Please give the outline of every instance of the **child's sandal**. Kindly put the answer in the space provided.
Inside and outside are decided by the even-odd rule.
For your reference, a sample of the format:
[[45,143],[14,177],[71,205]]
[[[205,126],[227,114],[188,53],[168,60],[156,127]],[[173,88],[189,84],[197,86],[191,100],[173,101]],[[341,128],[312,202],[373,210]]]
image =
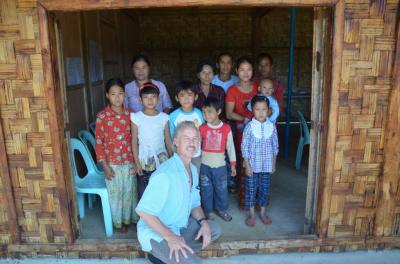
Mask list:
[[232,216],[227,213],[228,212],[216,210],[216,214],[220,217],[225,221],[228,222],[232,220]]

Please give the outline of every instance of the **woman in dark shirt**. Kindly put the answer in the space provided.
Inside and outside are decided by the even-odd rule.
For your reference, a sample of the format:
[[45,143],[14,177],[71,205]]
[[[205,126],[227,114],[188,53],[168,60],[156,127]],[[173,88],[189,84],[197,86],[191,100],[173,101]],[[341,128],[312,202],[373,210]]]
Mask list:
[[[217,86],[211,83],[214,75],[214,69],[212,64],[203,60],[202,62],[198,63],[196,71],[198,79],[199,79],[199,83],[197,87],[198,93],[198,98],[193,105],[201,110],[205,100],[210,97],[213,97],[219,100],[223,109],[225,109],[225,93],[223,89],[219,86]],[[223,111],[220,117],[225,118],[225,112]]]

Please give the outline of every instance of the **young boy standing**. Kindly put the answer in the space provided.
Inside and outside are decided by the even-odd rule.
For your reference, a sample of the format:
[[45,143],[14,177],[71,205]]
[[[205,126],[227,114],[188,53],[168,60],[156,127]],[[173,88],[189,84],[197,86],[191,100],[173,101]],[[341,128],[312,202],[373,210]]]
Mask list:
[[269,102],[267,98],[263,96],[254,96],[251,101],[254,117],[246,126],[244,130],[241,146],[242,154],[244,161],[245,170],[246,174],[245,179],[245,207],[250,211],[246,220],[246,225],[253,227],[255,224],[255,211],[256,195],[258,192],[257,203],[261,207],[260,214],[260,218],[264,224],[272,224],[271,220],[265,213],[265,207],[268,203],[271,175],[276,171],[276,159],[278,152],[278,140],[276,126],[268,120]]
[[[189,81],[181,81],[176,88],[175,97],[176,101],[180,104],[180,107],[171,113],[169,121],[169,127],[171,138],[173,138],[175,130],[179,123],[186,121],[192,121],[198,129],[204,122],[202,113],[199,109],[194,107],[194,102],[198,98],[197,94],[197,90],[193,83]],[[199,172],[200,164],[201,160],[200,159],[201,152],[200,147],[191,162],[196,166]]]
[[211,97],[206,99],[202,108],[203,115],[207,123],[200,126],[200,133],[202,140],[202,152],[200,172],[201,197],[203,209],[207,217],[210,218],[213,211],[225,221],[231,221],[233,217],[226,212],[228,208],[228,197],[227,182],[228,172],[225,159],[225,149],[228,155],[232,176],[236,176],[236,157],[233,138],[230,126],[219,119],[221,112],[221,103],[216,99]]

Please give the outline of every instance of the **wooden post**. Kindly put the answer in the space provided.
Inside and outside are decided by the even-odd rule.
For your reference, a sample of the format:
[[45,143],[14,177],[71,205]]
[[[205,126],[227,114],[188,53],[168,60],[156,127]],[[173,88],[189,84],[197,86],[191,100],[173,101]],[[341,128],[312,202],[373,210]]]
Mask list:
[[[61,103],[61,98],[55,96],[55,91],[59,85],[59,75],[57,67],[53,67],[53,65],[58,65],[57,60],[56,47],[50,48],[50,43],[55,43],[54,21],[48,15],[47,11],[42,5],[38,4],[38,16],[41,51],[43,66],[44,89],[48,100],[48,119],[52,145],[54,158],[55,175],[55,179],[57,183],[57,192],[60,204],[60,210],[62,218],[62,224],[65,234],[66,241],[72,243],[73,241],[69,200],[67,195],[66,184],[64,176],[67,175],[68,171],[64,171],[63,165],[63,158],[61,153],[66,154],[62,152],[63,148],[63,132],[61,128],[63,127],[63,117],[62,108],[55,106]],[[69,163],[68,159],[64,161]]]
[[332,36],[331,26],[332,22],[331,9],[324,7],[318,7],[314,9],[314,25],[313,48],[312,88],[311,111],[311,116],[312,124],[310,130],[310,135],[311,136],[307,183],[307,190],[305,216],[304,233],[311,234],[315,232],[316,217],[318,198],[318,189],[320,172],[323,167],[323,158],[326,155],[320,155],[324,152],[326,145],[326,132],[323,125],[327,123],[327,107],[329,100],[325,95],[330,92],[330,83],[325,83],[325,80],[330,77],[331,61],[331,53],[328,51],[332,49],[332,44],[331,40]]
[[334,171],[334,164],[336,140],[337,126],[339,95],[339,90],[341,79],[341,66],[344,32],[344,9],[345,7],[344,0],[342,0],[336,5],[335,9],[333,49],[332,68],[332,90],[330,99],[329,122],[327,126],[328,133],[327,137],[326,160],[326,166],[323,180],[321,180],[321,184],[323,184],[322,190],[321,211],[319,225],[319,234],[320,238],[326,238],[328,233],[330,206],[331,190]]
[[7,213],[8,217],[9,231],[12,243],[16,244],[20,244],[20,237],[17,218],[16,209],[14,199],[13,190],[10,178],[6,153],[5,140],[3,132],[2,124],[0,121],[0,176],[3,187],[4,195],[6,198],[6,203],[8,208]]
[[389,99],[388,119],[385,132],[385,139],[383,176],[380,182],[379,190],[379,194],[380,199],[378,203],[378,208],[376,217],[375,236],[388,236],[393,235],[394,227],[394,212],[397,195],[397,201],[399,196],[400,160],[400,87],[400,30],[399,17],[397,20],[397,29],[396,52],[392,74],[392,90]]

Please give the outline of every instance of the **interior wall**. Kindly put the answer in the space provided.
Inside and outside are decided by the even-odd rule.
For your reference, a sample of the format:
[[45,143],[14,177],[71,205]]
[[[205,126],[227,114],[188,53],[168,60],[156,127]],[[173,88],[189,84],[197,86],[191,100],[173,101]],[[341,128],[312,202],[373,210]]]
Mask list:
[[[274,74],[287,88],[287,81],[289,57],[288,53],[290,40],[290,8],[263,8],[251,9],[247,8],[223,9],[196,9],[175,9],[127,10],[134,25],[129,34],[133,41],[127,45],[131,54],[142,52],[148,55],[152,63],[151,76],[164,82],[171,93],[175,84],[182,79],[196,80],[195,70],[197,62],[203,59],[215,61],[219,53],[226,51],[230,52],[236,60],[239,56],[246,55],[254,58],[261,52],[269,52],[274,58]],[[313,14],[313,8],[298,8],[296,18],[294,72],[294,92],[311,93]],[[310,109],[310,96],[299,99],[293,99],[293,108],[302,110],[308,117]],[[132,79],[131,73],[128,79]]]
[[[164,82],[172,96],[175,83],[182,79],[196,80],[195,65],[204,58],[214,62],[218,54],[224,51],[232,53],[235,59],[242,55],[255,56],[261,52],[269,52],[274,58],[274,75],[287,87],[290,8],[268,8],[260,9],[236,8],[234,9],[189,9],[113,10],[59,13],[57,15],[61,32],[65,74],[67,78],[66,89],[70,132],[73,137],[82,129],[87,129],[88,124],[95,120],[95,116],[105,105],[104,87],[107,80],[116,76],[127,82],[132,81],[131,59],[135,54],[142,52],[148,55],[152,63],[151,77]],[[310,112],[311,71],[313,8],[304,8],[297,11],[296,22],[297,27],[295,38],[294,92],[306,93],[297,99],[294,95],[292,111],[299,109],[308,117]],[[77,73],[80,79],[78,83],[70,83],[69,76],[76,77]],[[74,65],[76,70],[70,70]]]
[[85,128],[88,121],[88,117],[87,110],[88,110],[86,93],[87,85],[84,78],[84,56],[82,46],[82,25],[81,14],[76,12],[70,12],[68,13],[62,13],[58,16],[59,22],[59,27],[61,32],[62,50],[63,54],[65,81],[67,82],[64,84],[66,91],[66,101],[68,112],[68,127],[72,137],[76,136],[80,129]]
[[[72,137],[76,137],[78,132],[83,129],[88,129],[88,124],[94,121],[97,113],[103,109],[106,103],[104,86],[107,80],[114,77],[118,77],[125,80],[123,72],[128,67],[124,66],[125,60],[128,56],[124,56],[124,47],[121,40],[123,36],[123,29],[130,27],[126,24],[131,20],[121,20],[126,17],[118,11],[106,11],[73,12],[63,13],[57,13],[62,40],[63,59],[66,78],[66,102],[68,106],[69,125],[68,126]],[[131,40],[124,38],[126,44]]]

